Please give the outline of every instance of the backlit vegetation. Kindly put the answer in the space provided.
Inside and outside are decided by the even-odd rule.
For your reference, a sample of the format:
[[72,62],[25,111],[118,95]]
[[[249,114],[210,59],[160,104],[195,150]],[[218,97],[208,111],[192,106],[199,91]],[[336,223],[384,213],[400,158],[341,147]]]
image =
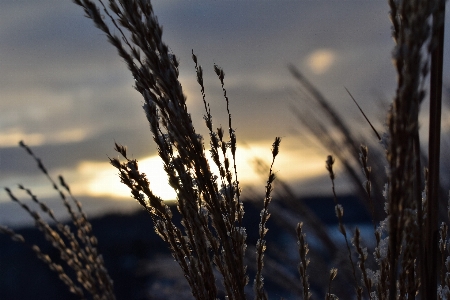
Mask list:
[[[373,135],[382,143],[374,152],[379,159],[371,160],[369,154],[370,148],[359,144],[351,130],[320,93],[295,67],[291,67],[292,74],[327,114],[334,127],[342,133],[343,140],[325,139],[325,144],[344,165],[345,170],[359,186],[361,197],[372,215],[374,248],[369,250],[362,240],[360,229],[348,229],[342,220],[345,211],[334,188],[335,173],[333,167],[335,160],[331,155],[326,158],[326,168],[329,173],[339,230],[343,237],[341,245],[333,242],[324,227],[301,203],[297,203],[288,187],[281,182],[280,187],[287,194],[285,206],[297,209],[298,223],[291,231],[298,241],[298,278],[296,290],[303,299],[428,299],[450,299],[450,264],[446,223],[440,199],[439,168],[440,128],[445,0],[393,1],[389,2],[394,43],[393,60],[397,75],[397,87],[387,118],[386,133]],[[228,99],[223,68],[213,65],[223,91],[228,119],[227,129],[214,128],[203,80],[203,70],[196,55],[191,53],[204,106],[204,120],[209,133],[208,141],[211,151],[205,151],[205,138],[196,132],[179,79],[178,60],[162,39],[162,31],[149,0],[111,0],[106,4],[102,1],[74,0],[114,46],[132,74],[136,89],[144,100],[143,108],[170,183],[177,195],[177,208],[182,217],[181,225],[174,222],[172,209],[153,193],[146,175],[139,170],[139,162],[127,155],[126,147],[116,143],[115,150],[121,158],[112,157],[110,161],[133,196],[152,218],[155,232],[164,240],[183,272],[195,299],[215,299],[224,295],[229,299],[268,299],[264,285],[265,277],[270,279],[277,267],[265,258],[267,223],[271,213],[277,218],[282,218],[283,210],[276,202],[271,204],[273,186],[276,182],[273,166],[280,149],[281,138],[275,138],[272,147],[272,159],[266,169],[267,179],[259,225],[259,238],[256,245],[248,245],[246,230],[243,226],[244,208],[236,165],[236,134],[231,122],[232,102]],[[59,252],[63,265],[57,264],[36,246],[30,245],[37,257],[46,263],[79,298],[115,299],[112,281],[97,250],[97,239],[92,235],[90,223],[62,177],[59,183],[54,182],[41,162],[22,141],[21,146],[37,161],[39,169],[48,177],[67,209],[76,232],[56,220],[50,210],[29,190],[19,185],[56,224],[51,228],[38,214],[17,198],[10,189],[6,190],[12,200],[18,202],[34,219],[37,227]],[[428,158],[424,160],[421,148],[418,118],[421,104],[426,97],[430,98]],[[321,137],[328,137],[319,120],[307,119],[297,110],[298,117]],[[312,236],[326,246],[326,259],[316,254],[317,249],[308,245],[308,236]],[[0,226],[0,231],[18,242],[27,244],[23,237],[8,228]],[[359,172],[349,157],[359,162],[366,182],[359,182]],[[219,174],[213,174],[207,156],[211,156]],[[381,179],[372,177],[385,168],[388,172]],[[250,281],[248,268],[256,274]],[[265,263],[271,272],[263,273]]]

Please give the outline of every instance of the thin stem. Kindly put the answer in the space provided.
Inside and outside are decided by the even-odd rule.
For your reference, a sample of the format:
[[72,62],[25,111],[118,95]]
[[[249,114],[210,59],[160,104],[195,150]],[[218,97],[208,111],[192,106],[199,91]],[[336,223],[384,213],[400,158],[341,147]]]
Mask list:
[[437,299],[436,289],[437,283],[437,276],[436,272],[437,264],[438,230],[439,192],[439,175],[440,153],[441,116],[442,96],[442,83],[443,61],[444,35],[445,1],[439,1],[439,7],[433,15],[433,39],[436,39],[436,47],[432,50],[430,77],[430,104],[429,127],[429,195],[427,211],[425,254],[426,270],[423,278],[424,282],[425,298],[432,300]]

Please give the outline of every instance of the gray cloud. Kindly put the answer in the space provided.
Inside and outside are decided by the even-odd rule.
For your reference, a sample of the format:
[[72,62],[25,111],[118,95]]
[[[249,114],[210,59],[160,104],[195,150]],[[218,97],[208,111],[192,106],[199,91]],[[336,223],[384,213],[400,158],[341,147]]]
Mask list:
[[[203,108],[191,57],[191,49],[195,50],[204,69],[207,98],[211,103],[216,125],[227,125],[225,106],[219,83],[212,69],[214,62],[224,68],[234,126],[241,141],[271,140],[276,135],[289,136],[289,129],[297,124],[286,105],[297,98],[297,84],[286,69],[289,62],[295,64],[316,84],[341,112],[354,112],[349,118],[359,114],[345,92],[344,86],[350,89],[369,112],[375,114],[373,90],[391,96],[396,81],[390,59],[392,44],[387,4],[379,1],[184,1],[154,1],[154,9],[163,27],[165,40],[181,61],[180,77],[188,98],[189,109],[199,132],[205,132],[202,118]],[[18,150],[2,140],[3,134],[16,130],[26,136],[37,134],[48,137],[44,144],[35,147],[36,151],[48,157],[49,168],[72,167],[83,159],[105,161],[107,153],[114,155],[112,148],[114,140],[128,145],[136,157],[156,153],[141,106],[140,96],[132,88],[132,79],[125,66],[105,37],[83,14],[82,10],[70,1],[49,0],[0,1],[0,152],[1,156],[0,177],[9,173],[20,174],[29,163]],[[326,74],[317,75],[308,69],[306,59],[316,49],[330,49],[337,58]],[[81,137],[65,140],[60,136],[79,128]]]

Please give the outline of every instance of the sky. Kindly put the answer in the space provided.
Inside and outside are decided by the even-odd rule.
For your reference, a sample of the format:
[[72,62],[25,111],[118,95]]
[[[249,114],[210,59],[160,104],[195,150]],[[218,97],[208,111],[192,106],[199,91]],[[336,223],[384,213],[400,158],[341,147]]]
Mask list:
[[[169,1],[152,1],[155,13],[163,27],[163,39],[180,61],[180,78],[196,131],[207,134],[203,119],[203,105],[191,55],[192,48],[204,69],[206,95],[212,110],[214,126],[227,125],[226,105],[222,95],[220,83],[213,70],[214,63],[225,70],[225,85],[230,101],[230,110],[238,141],[238,172],[243,188],[263,193],[265,179],[255,171],[254,159],[259,158],[269,164],[271,160],[271,144],[276,136],[282,136],[281,151],[274,167],[278,176],[290,184],[299,195],[326,194],[331,192],[324,164],[328,152],[309,143],[309,134],[298,121],[290,108],[293,104],[300,109],[306,109],[299,86],[288,70],[288,65],[293,64],[308,77],[357,130],[367,127],[344,87],[349,89],[374,123],[382,127],[385,109],[380,107],[379,97],[389,101],[394,93],[396,79],[391,60],[391,53],[394,43],[391,37],[387,1],[363,0],[331,1],[252,1],[190,1],[173,0]],[[115,170],[108,162],[108,156],[115,156],[113,149],[115,141],[128,147],[128,153],[138,160],[149,175],[152,189],[164,199],[172,199],[175,193],[169,188],[142,108],[143,100],[133,88],[133,80],[125,65],[101,32],[83,14],[82,9],[68,0],[18,0],[0,2],[0,187],[14,187],[21,182],[42,198],[56,197],[54,192],[31,158],[16,145],[21,140],[28,144],[43,161],[53,176],[63,174],[76,196],[107,202],[105,210],[128,203],[135,204],[119,180]],[[343,193],[349,191],[344,180],[337,179],[337,186]],[[8,201],[6,193],[0,191],[0,203]],[[447,29],[445,57],[449,54]],[[450,79],[446,70],[444,81]]]

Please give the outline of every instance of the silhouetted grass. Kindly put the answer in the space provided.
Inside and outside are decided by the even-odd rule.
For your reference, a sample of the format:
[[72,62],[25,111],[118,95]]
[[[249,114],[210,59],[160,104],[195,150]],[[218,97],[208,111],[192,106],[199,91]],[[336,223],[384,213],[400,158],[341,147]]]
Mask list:
[[[351,129],[316,88],[293,66],[290,71],[331,120],[332,127],[341,133],[341,139],[332,139],[321,119],[312,118],[297,109],[295,113],[315,134],[323,138],[325,146],[339,158],[363,197],[369,200],[367,207],[372,213],[375,243],[372,257],[362,239],[360,230],[356,227],[352,238],[343,221],[344,209],[334,188],[333,156],[328,156],[325,167],[329,172],[339,230],[343,236],[343,244],[334,244],[316,218],[305,211],[298,213],[300,217],[292,231],[298,242],[300,296],[304,299],[318,298],[337,299],[336,294],[342,292],[346,298],[367,299],[448,299],[450,295],[450,260],[447,234],[448,226],[445,222],[438,229],[439,195],[439,165],[443,32],[445,9],[445,0],[389,1],[394,41],[393,59],[398,78],[397,87],[387,119],[387,128],[381,140],[384,146],[374,157],[386,154],[386,161],[369,159],[369,147],[359,144]],[[132,195],[152,218],[155,232],[164,240],[183,272],[195,299],[217,299],[222,292],[230,299],[268,299],[264,284],[263,266],[266,262],[271,271],[282,273],[274,262],[265,257],[267,224],[272,209],[281,217],[286,211],[275,203],[270,207],[275,176],[273,166],[282,140],[276,137],[272,147],[272,162],[266,169],[268,174],[256,246],[248,245],[246,230],[243,226],[244,210],[236,165],[237,136],[232,126],[230,102],[225,88],[225,72],[215,64],[214,69],[222,88],[228,116],[228,129],[214,128],[203,82],[203,70],[196,55],[192,54],[205,111],[204,120],[209,132],[209,155],[205,149],[204,138],[195,131],[178,76],[178,62],[162,39],[162,30],[148,0],[110,0],[107,7],[103,1],[74,0],[114,46],[132,74],[136,89],[144,99],[143,108],[170,184],[177,194],[177,208],[182,217],[181,226],[172,222],[172,209],[153,193],[146,175],[140,171],[138,160],[128,158],[126,147],[116,143],[115,150],[123,158],[110,158],[110,163],[118,170],[122,183],[128,187]],[[61,258],[74,272],[74,279],[68,269],[55,263],[36,246],[31,246],[39,259],[43,260],[76,295],[84,299],[88,293],[93,299],[115,299],[112,282],[96,249],[97,242],[80,204],[72,195],[68,186],[61,177],[59,186],[54,182],[41,162],[25,144],[20,144],[37,162],[39,167],[59,194],[77,230],[76,235],[54,217],[52,211],[26,188],[19,185],[56,224],[56,230],[42,220],[39,214],[17,199],[10,189],[6,190],[12,200],[18,202],[35,220],[36,226],[60,253]],[[418,121],[420,105],[425,97],[428,77],[430,81],[430,125],[428,166],[423,176]],[[315,269],[321,259],[307,243],[308,236],[303,221],[310,221],[311,232],[321,240],[332,255],[330,260]],[[253,289],[248,289],[249,277],[247,268],[249,256],[255,259]],[[24,238],[4,226],[0,230],[17,242],[25,243]],[[371,167],[378,170],[387,167],[387,179],[375,177]],[[342,255],[347,256],[347,269],[335,267]],[[350,296],[342,287],[333,286],[346,284],[355,290]],[[208,154],[220,173],[214,174],[207,158]],[[302,209],[302,204],[293,203],[291,199],[286,206]],[[286,194],[293,197],[289,187],[280,183]],[[311,271],[321,274],[323,278],[312,278]],[[311,288],[316,282],[324,282],[319,288]],[[356,165],[362,168],[362,183]],[[254,254],[246,256],[247,246]]]

